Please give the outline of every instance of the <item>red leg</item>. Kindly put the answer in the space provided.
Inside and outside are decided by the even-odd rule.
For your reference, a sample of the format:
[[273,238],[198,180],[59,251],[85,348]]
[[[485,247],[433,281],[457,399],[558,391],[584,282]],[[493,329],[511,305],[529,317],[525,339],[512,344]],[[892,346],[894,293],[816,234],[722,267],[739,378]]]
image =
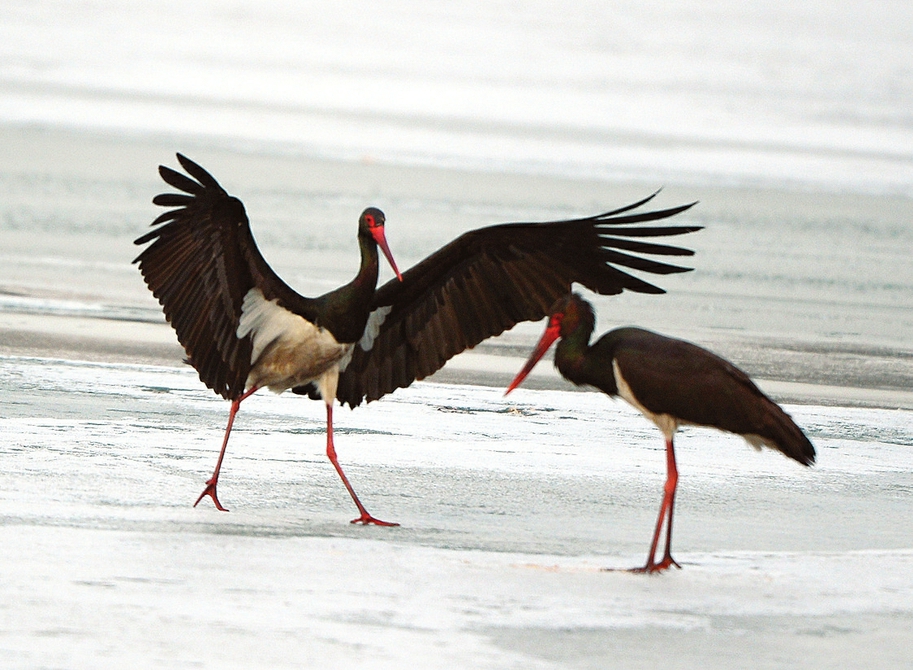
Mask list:
[[236,413],[238,412],[241,402],[255,392],[258,387],[254,387],[232,402],[228,421],[221,449],[215,469],[211,478],[206,482],[206,486],[194,504],[194,508],[205,496],[209,495],[212,499],[216,508],[221,511],[229,511],[221,505],[218,499],[216,490],[221,466],[224,456]]
[[657,566],[656,570],[663,570],[667,569],[673,565],[681,570],[681,566],[671,557],[671,544],[672,526],[676,489],[677,491],[678,474],[672,439],[670,438],[667,442],[667,473],[666,494],[670,496],[668,512],[666,539],[665,549],[663,558]]
[[398,526],[399,524],[379,520],[369,514],[360,501],[338,462],[333,441],[332,414],[332,401],[327,404],[327,455],[340,477],[343,483],[356,505],[360,513],[360,517],[352,520],[351,523],[372,524],[382,526]]
[[[664,495],[659,514],[647,561],[643,568],[635,568],[632,572],[653,573],[665,570],[672,566],[681,567],[671,556],[671,541],[674,500],[677,487],[678,475],[672,438],[668,437],[666,441],[667,467],[667,478],[664,488]],[[656,552],[663,525],[664,518],[667,520],[665,550],[663,559],[659,563],[655,562]]]

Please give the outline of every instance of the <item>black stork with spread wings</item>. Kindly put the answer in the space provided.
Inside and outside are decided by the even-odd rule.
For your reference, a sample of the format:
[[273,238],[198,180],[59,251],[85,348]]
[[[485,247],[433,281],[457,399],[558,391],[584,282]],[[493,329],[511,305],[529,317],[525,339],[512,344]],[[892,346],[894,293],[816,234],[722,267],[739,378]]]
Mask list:
[[[390,525],[368,514],[337,461],[332,432],[332,409],[335,398],[354,407],[437,372],[452,356],[514,326],[517,322],[543,319],[551,306],[577,282],[602,295],[630,291],[657,294],[665,291],[617,267],[664,275],[690,269],[637,255],[690,256],[693,251],[646,240],[692,232],[700,226],[636,226],[676,215],[694,203],[656,211],[632,212],[654,196],[601,215],[565,221],[495,225],[465,233],[400,276],[384,239],[384,214],[376,208],[366,208],[359,221],[360,271],[350,283],[317,298],[305,298],[286,285],[268,265],[255,244],[244,206],[200,166],[178,153],[178,161],[190,177],[162,165],[159,171],[164,181],[184,193],[156,195],[154,204],[171,208],[151,224],[158,227],[135,241],[140,245],[150,243],[135,261],[204,384],[232,403],[222,447],[214,472],[196,503],[208,494],[222,511],[215,489],[231,428],[241,402],[264,385],[277,393],[289,389],[324,399],[327,411],[327,454],[361,514],[352,523]],[[398,276],[377,290],[379,245]]]
[[[635,572],[657,572],[679,565],[671,556],[672,519],[678,476],[672,438],[679,425],[686,424],[711,427],[743,436],[752,445],[759,449],[764,446],[775,449],[806,466],[815,461],[815,448],[790,416],[758,389],[746,374],[724,359],[696,345],[635,327],[618,328],[607,333],[590,346],[589,342],[595,325],[595,316],[591,305],[578,295],[572,294],[556,302],[543,336],[524,367],[509,386],[505,395],[518,386],[555,341],[560,339],[555,354],[555,365],[564,377],[575,384],[593,386],[613,397],[621,397],[655,423],[666,438],[667,478],[664,495],[646,564]],[[658,563],[655,556],[664,521],[666,520],[665,553]]]

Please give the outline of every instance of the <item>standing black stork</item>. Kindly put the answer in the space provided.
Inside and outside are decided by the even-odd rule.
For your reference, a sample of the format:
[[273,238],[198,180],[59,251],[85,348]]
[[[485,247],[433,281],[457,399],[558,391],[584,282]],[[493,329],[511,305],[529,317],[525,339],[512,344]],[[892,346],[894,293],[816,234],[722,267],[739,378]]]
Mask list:
[[[518,386],[555,341],[560,338],[554,358],[555,365],[561,374],[574,384],[594,386],[612,397],[620,396],[656,424],[665,437],[667,472],[664,494],[646,565],[633,571],[651,573],[665,570],[672,566],[681,567],[671,556],[672,519],[678,476],[672,438],[680,425],[689,424],[716,428],[742,436],[755,448],[770,447],[807,466],[815,461],[815,448],[787,413],[758,389],[746,374],[724,359],[694,344],[635,327],[618,328],[607,333],[593,344],[589,343],[595,324],[595,316],[591,305],[577,294],[569,294],[553,307],[546,330],[526,364],[507,389],[505,395]],[[664,519],[667,519],[664,557],[657,563],[655,559]]]
[[[699,226],[630,226],[670,217],[689,208],[692,204],[656,211],[628,213],[654,197],[597,216],[557,222],[504,224],[465,233],[400,276],[384,239],[384,214],[376,208],[366,208],[359,221],[360,270],[351,283],[317,298],[304,298],[287,286],[267,264],[257,248],[241,201],[229,195],[204,168],[178,154],[178,162],[192,178],[162,165],[159,170],[163,180],[184,193],[156,195],[154,204],[171,208],[151,224],[161,225],[135,241],[140,245],[152,242],[135,260],[147,284],[161,305],[202,382],[233,404],[216,468],[196,503],[208,494],[221,511],[215,489],[233,421],[241,402],[264,385],[277,393],[287,389],[325,401],[327,410],[327,454],[359,510],[353,523],[390,525],[369,515],[337,462],[332,433],[333,398],[354,407],[432,374],[454,355],[525,320],[540,320],[575,281],[601,294],[616,294],[625,290],[657,294],[665,291],[619,269],[615,265],[661,275],[690,270],[633,254],[689,256],[690,250],[638,240],[698,231]],[[376,291],[379,244],[398,276]]]

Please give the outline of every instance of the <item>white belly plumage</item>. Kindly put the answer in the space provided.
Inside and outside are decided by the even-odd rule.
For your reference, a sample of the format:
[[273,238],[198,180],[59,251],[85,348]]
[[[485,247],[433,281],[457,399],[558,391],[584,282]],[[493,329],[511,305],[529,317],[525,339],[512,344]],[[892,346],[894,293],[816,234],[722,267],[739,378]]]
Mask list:
[[612,363],[613,371],[619,395],[631,405],[643,413],[645,417],[651,421],[657,426],[667,439],[671,439],[678,428],[679,422],[673,416],[666,414],[655,414],[643,406],[637,399],[629,385],[622,375],[619,365],[616,359],[612,359]]
[[251,368],[247,381],[247,388],[267,386],[270,390],[279,393],[293,387],[317,380],[325,399],[334,397],[339,362],[352,348],[352,344],[340,344],[329,331],[314,324],[278,305],[278,300],[266,300],[260,288],[252,288],[246,295],[242,304],[242,313],[236,333],[240,339],[250,335],[252,343]]

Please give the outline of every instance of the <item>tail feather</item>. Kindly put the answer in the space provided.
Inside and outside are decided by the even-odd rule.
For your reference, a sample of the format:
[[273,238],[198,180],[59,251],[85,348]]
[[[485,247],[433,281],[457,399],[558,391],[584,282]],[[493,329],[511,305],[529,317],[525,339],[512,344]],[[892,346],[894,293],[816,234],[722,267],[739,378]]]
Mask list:
[[770,404],[763,420],[762,430],[755,433],[743,435],[748,442],[757,447],[764,445],[778,450],[787,456],[806,466],[815,463],[816,453],[814,447],[808,438],[788,414],[773,401],[769,401]]

